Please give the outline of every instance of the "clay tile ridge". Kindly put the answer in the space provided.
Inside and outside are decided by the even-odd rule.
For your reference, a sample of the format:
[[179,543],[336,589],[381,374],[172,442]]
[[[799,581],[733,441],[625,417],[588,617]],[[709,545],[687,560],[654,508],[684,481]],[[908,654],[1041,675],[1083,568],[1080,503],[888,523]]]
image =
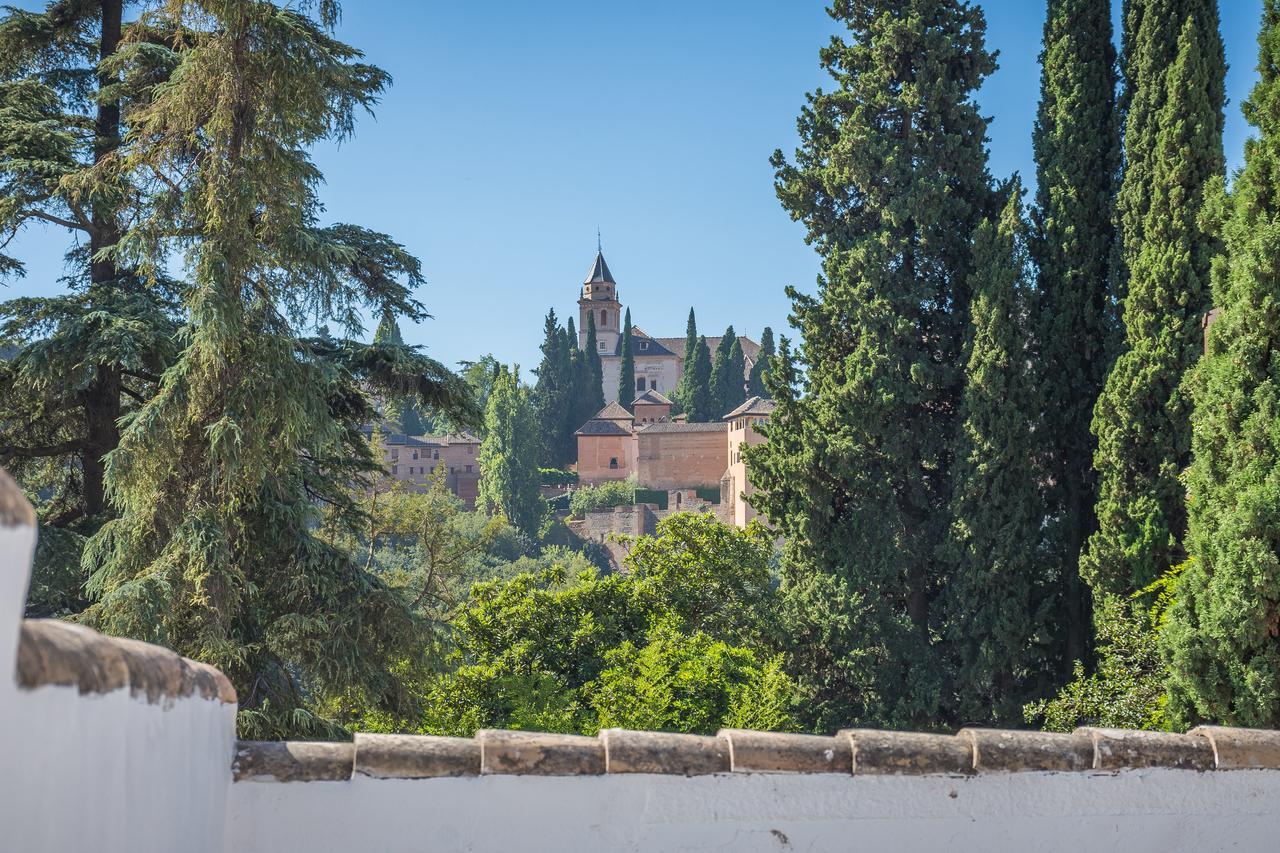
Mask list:
[[1068,733],[970,728],[949,734],[850,729],[831,736],[724,729],[712,736],[606,729],[596,737],[523,731],[481,730],[474,738],[357,734],[353,743],[277,742],[239,742],[233,767],[236,780],[341,781],[360,775],[382,779],[410,779],[490,775],[541,776],[592,776],[636,773],[677,776],[755,773],[796,774],[962,776],[1024,772],[1050,773],[1112,771],[1148,768],[1205,771],[1247,769],[1280,770],[1280,732],[1203,726],[1185,734],[1090,728]]

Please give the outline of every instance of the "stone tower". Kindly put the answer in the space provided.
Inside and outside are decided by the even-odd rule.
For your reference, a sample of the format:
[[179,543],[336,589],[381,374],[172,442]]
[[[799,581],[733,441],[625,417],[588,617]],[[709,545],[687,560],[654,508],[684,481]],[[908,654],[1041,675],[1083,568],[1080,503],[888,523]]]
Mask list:
[[594,317],[598,350],[601,355],[612,355],[616,352],[621,330],[621,314],[622,308],[617,296],[616,285],[599,248],[593,265],[583,284],[582,293],[578,302],[580,311],[578,326],[579,348],[585,348],[589,313]]

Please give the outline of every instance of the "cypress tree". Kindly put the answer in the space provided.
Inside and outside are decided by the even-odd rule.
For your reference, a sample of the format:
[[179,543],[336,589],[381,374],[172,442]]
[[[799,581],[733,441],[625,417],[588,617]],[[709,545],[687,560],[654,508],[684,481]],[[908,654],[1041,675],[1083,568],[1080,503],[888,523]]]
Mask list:
[[[710,380],[710,395],[712,403],[710,420],[717,420],[730,411],[736,404],[732,403],[742,392],[735,392],[735,381],[733,363],[733,347],[738,342],[733,327],[729,326],[721,338],[714,355]],[[744,371],[739,370],[737,379],[742,380]],[[739,358],[742,353],[739,346]]]
[[[144,269],[162,268],[172,244],[188,249],[190,279],[183,291],[182,350],[160,379],[157,391],[127,423],[106,468],[107,489],[119,514],[96,533],[84,550],[93,605],[83,618],[107,632],[161,643],[222,668],[239,690],[242,737],[335,733],[313,705],[357,689],[386,711],[402,704],[406,693],[391,669],[415,644],[414,616],[408,602],[322,533],[320,510],[354,536],[364,527],[353,489],[382,471],[360,429],[377,415],[366,386],[395,397],[416,389],[422,402],[468,422],[475,420],[463,382],[440,365],[401,347],[355,341],[360,312],[424,317],[411,292],[422,280],[417,261],[389,238],[353,225],[318,226],[317,171],[306,153],[311,144],[351,134],[356,110],[371,107],[388,81],[383,71],[359,61],[359,52],[331,37],[339,5],[322,3],[320,19],[256,0],[192,1],[160,7],[154,19],[163,31],[182,31],[182,39],[157,43],[140,35],[138,56],[174,69],[166,86],[125,88],[141,95],[129,108],[133,146],[116,166],[125,173],[148,176],[147,221],[125,252]],[[291,318],[341,323],[354,338],[300,337]]]
[[1209,301],[1209,267],[1219,248],[1216,236],[1205,231],[1200,215],[1208,185],[1223,175],[1224,63],[1216,3],[1199,0],[1152,0],[1146,6],[1127,67],[1133,69],[1133,89],[1125,134],[1126,168],[1119,200],[1124,259],[1128,277],[1122,315],[1125,351],[1118,356],[1095,407],[1093,431],[1098,443],[1094,467],[1099,473],[1098,530],[1089,538],[1080,573],[1096,588],[1122,594],[1144,588],[1181,559],[1186,518],[1180,474],[1190,460],[1189,403],[1179,384],[1201,353],[1201,319]]
[[780,396],[765,442],[746,454],[759,490],[754,501],[787,542],[783,569],[791,636],[829,645],[818,653],[797,642],[789,652],[790,667],[807,695],[805,704],[817,728],[832,729],[856,719],[865,724],[937,724],[944,677],[931,643],[941,625],[934,605],[946,575],[939,553],[949,531],[946,508],[953,496],[949,477],[961,385],[961,347],[967,319],[970,237],[993,206],[984,147],[987,126],[972,96],[996,64],[984,46],[985,21],[978,7],[947,0],[912,2],[910,15],[891,0],[837,0],[830,9],[848,36],[834,39],[819,54],[836,87],[810,95],[797,124],[802,143],[792,164],[775,152],[776,188],[786,210],[804,225],[823,262],[816,297],[789,290],[795,320],[804,337],[797,366],[775,380],[774,390],[794,380],[796,391]]
[[775,355],[774,333],[770,327],[765,327],[761,336],[759,352],[750,372],[747,392],[748,396],[767,396],[764,378],[765,373],[768,369],[769,359]]
[[586,416],[581,419],[583,423],[605,406],[602,363],[598,351],[598,342],[593,311],[587,311],[587,332],[584,351],[587,378],[585,382],[584,401],[582,411]]
[[537,536],[546,504],[541,500],[537,455],[538,442],[536,413],[527,390],[519,380],[518,368],[508,369],[504,366],[498,375],[489,396],[485,416],[485,435],[477,457],[480,473],[478,503],[491,513],[502,513],[513,526],[531,539]]
[[1041,450],[1035,422],[1039,404],[1037,377],[1033,374],[1028,323],[1030,289],[1027,282],[1026,231],[1020,208],[1021,185],[1015,180],[1000,219],[981,223],[974,236],[971,317],[965,349],[965,386],[960,405],[961,427],[956,441],[950,537],[945,549],[951,580],[945,588],[947,649],[958,664],[952,686],[955,718],[1015,725],[1022,721],[1024,704],[1047,693],[1057,682],[1043,666],[1046,624],[1053,605],[1053,587],[1045,576],[1040,548],[1043,513],[1037,464]]
[[629,307],[625,315],[621,346],[621,354],[617,398],[620,405],[630,409],[636,396],[636,381],[633,350],[631,317]]
[[711,391],[711,377],[712,367],[710,350],[704,335],[698,341],[691,369],[685,371],[690,377],[689,391],[690,395],[686,413],[689,422],[707,422],[713,418],[713,403]]
[[1037,177],[1034,239],[1030,243],[1038,271],[1037,330],[1042,380],[1046,477],[1054,553],[1052,569],[1058,579],[1062,600],[1059,634],[1065,668],[1086,656],[1089,635],[1088,596],[1078,570],[1080,551],[1097,524],[1093,514],[1096,489],[1092,461],[1096,443],[1090,428],[1094,404],[1103,386],[1108,366],[1107,354],[1117,324],[1111,294],[1111,264],[1115,250],[1114,207],[1119,168],[1119,121],[1116,103],[1116,63],[1109,0],[1050,0],[1043,35],[1040,100],[1033,138]]
[[[399,401],[398,409],[398,419],[402,433],[409,435],[422,435],[426,428],[414,400],[410,397]],[[394,315],[389,312],[384,314],[375,331],[374,343],[397,347],[405,347],[402,335]]]
[[1225,228],[1226,262],[1215,269],[1214,295],[1221,314],[1209,331],[1206,352],[1191,376],[1193,461],[1186,478],[1189,509],[1188,549],[1191,557],[1177,582],[1175,603],[1158,638],[1169,667],[1168,711],[1175,725],[1205,720],[1227,725],[1266,728],[1280,727],[1280,649],[1276,615],[1280,610],[1280,455],[1280,358],[1280,277],[1274,249],[1280,239],[1280,1],[1265,0],[1259,43],[1258,81],[1242,110],[1259,134],[1246,142],[1244,169],[1233,183]]
[[745,356],[742,348],[741,339],[735,338],[729,353],[726,383],[726,396],[722,403],[724,410],[722,416],[735,409],[746,400],[746,379]]
[[554,309],[550,309],[544,320],[544,339],[541,345],[541,361],[535,372],[537,379],[533,392],[533,403],[536,413],[539,451],[535,456],[542,467],[560,467],[568,463],[566,436],[570,434],[569,423],[574,412],[571,400],[572,380],[565,336],[557,321]]
[[696,350],[699,342],[694,311],[692,306],[689,311],[686,327],[686,339],[682,355],[682,370],[673,399],[679,410],[685,412],[689,410],[693,392],[693,367],[697,354]]

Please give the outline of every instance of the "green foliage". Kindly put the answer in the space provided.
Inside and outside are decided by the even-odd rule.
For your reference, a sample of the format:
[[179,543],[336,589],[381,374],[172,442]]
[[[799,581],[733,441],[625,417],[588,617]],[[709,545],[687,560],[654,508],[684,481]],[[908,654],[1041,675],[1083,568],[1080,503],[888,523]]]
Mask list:
[[961,719],[990,721],[1004,725],[1021,721],[1023,705],[1055,687],[1052,670],[1045,666],[1049,623],[1055,602],[1053,576],[1046,577],[1042,544],[1043,505],[1040,496],[1041,439],[1036,433],[1038,382],[1032,370],[1027,321],[1030,295],[1025,248],[1026,227],[1021,214],[1021,184],[1014,180],[999,221],[983,221],[974,236],[970,333],[965,345],[965,385],[960,405],[961,425],[954,452],[953,497],[949,508],[952,527],[944,549],[950,579],[941,601],[947,633],[946,649],[955,662],[952,685],[954,713]]
[[1208,188],[1223,175],[1222,135],[1225,69],[1216,2],[1205,0],[1150,0],[1143,11],[1126,63],[1132,95],[1125,130],[1125,172],[1118,199],[1124,269],[1127,276],[1123,307],[1124,347],[1109,374],[1094,411],[1093,431],[1098,443],[1093,465],[1100,474],[1097,508],[1099,530],[1090,537],[1080,565],[1082,575],[1096,588],[1124,595],[1145,586],[1182,559],[1186,517],[1180,473],[1190,461],[1190,405],[1182,386],[1183,375],[1201,355],[1201,319],[1208,306],[1210,265],[1221,246],[1200,216]]
[[807,232],[823,263],[816,296],[790,289],[793,321],[805,338],[794,364],[785,340],[765,382],[777,403],[763,444],[744,453],[759,491],[752,499],[787,542],[783,578],[790,635],[804,640],[788,649],[788,670],[801,682],[808,721],[824,729],[848,724],[935,725],[944,719],[945,670],[933,644],[948,628],[938,599],[950,573],[939,552],[950,530],[951,462],[963,379],[962,345],[968,318],[971,235],[981,219],[995,212],[986,164],[986,125],[973,96],[996,62],[984,46],[985,20],[978,6],[938,0],[903,5],[886,0],[837,0],[830,12],[847,34],[830,42],[819,54],[835,88],[811,94],[797,124],[801,142],[793,163],[775,152],[776,188],[783,205]]
[[1178,580],[1176,602],[1160,635],[1160,647],[1169,665],[1169,716],[1180,726],[1203,720],[1225,725],[1265,728],[1280,727],[1280,518],[1280,274],[1276,265],[1280,228],[1280,3],[1264,2],[1258,66],[1260,77],[1242,110],[1259,134],[1246,143],[1244,168],[1233,183],[1224,225],[1226,256],[1215,268],[1214,295],[1221,314],[1208,333],[1207,351],[1187,381],[1194,404],[1192,419],[1193,461],[1185,478],[1189,516],[1188,548],[1193,559]]
[[570,515],[574,518],[583,518],[586,513],[618,506],[630,505],[636,502],[636,484],[634,479],[610,481],[594,485],[586,485],[572,491],[569,501]]
[[538,442],[538,461],[542,466],[557,468],[568,464],[577,456],[573,432],[582,424],[575,422],[579,410],[575,403],[577,388],[573,355],[577,344],[570,344],[565,333],[558,324],[553,308],[545,318],[541,362],[535,372],[537,379],[532,395],[537,420]]
[[769,645],[776,629],[768,622],[772,595],[768,569],[773,547],[763,529],[738,531],[705,516],[678,514],[662,521],[655,536],[636,539],[624,574],[600,576],[563,552],[537,572],[517,575],[511,580],[477,585],[455,624],[459,666],[430,686],[422,730],[467,736],[483,725],[592,733],[612,724],[680,731],[711,732],[729,723],[765,728],[790,728],[794,685],[783,673]]
[[574,471],[567,470],[559,468],[539,468],[539,485],[546,486],[574,485],[578,483],[578,474]]
[[1155,626],[1144,609],[1117,596],[1103,594],[1098,597],[1094,617],[1097,636],[1097,663],[1095,671],[1087,675],[1081,661],[1075,661],[1073,680],[1062,689],[1055,699],[1029,704],[1025,710],[1026,721],[1050,731],[1069,732],[1080,726],[1095,726],[1163,730],[1169,727],[1165,712],[1164,687],[1166,671],[1157,646]]
[[745,364],[742,349],[732,326],[729,326],[721,339],[714,357],[709,381],[711,401],[711,410],[707,420],[716,421],[745,401]]
[[593,311],[587,311],[587,332],[583,354],[585,365],[582,390],[582,398],[575,428],[579,427],[605,406],[603,383],[603,370],[598,348],[598,342]]
[[[333,722],[315,713],[316,705],[357,685],[381,707],[394,708],[402,694],[391,666],[412,642],[414,619],[398,594],[321,534],[319,506],[330,507],[334,524],[356,530],[363,519],[350,487],[379,468],[360,431],[377,413],[369,389],[392,398],[416,393],[423,405],[472,420],[475,410],[459,378],[405,346],[355,341],[362,313],[420,318],[424,311],[410,293],[422,281],[417,261],[387,236],[352,225],[317,225],[319,174],[306,153],[310,145],[351,135],[357,110],[371,108],[386,84],[386,76],[328,33],[337,5],[324,3],[322,21],[267,2],[165,4],[152,18],[161,32],[182,29],[183,39],[153,41],[149,32],[134,31],[111,65],[127,76],[162,59],[173,72],[164,86],[127,86],[131,144],[111,165],[118,174],[138,176],[144,210],[117,247],[116,258],[148,278],[167,266],[169,247],[180,249],[189,278],[182,291],[181,350],[156,382],[156,391],[125,420],[118,446],[107,456],[106,489],[118,514],[93,535],[84,552],[93,604],[82,618],[104,631],[160,643],[221,668],[239,689],[242,735],[260,738],[334,733]],[[352,337],[300,336],[298,326],[333,322]]]
[[[700,337],[696,346],[691,368],[686,366],[685,373],[688,377],[687,396],[683,404],[689,423],[708,422],[719,417],[714,415],[715,405],[712,397],[711,384],[712,365],[710,352],[705,337]],[[686,378],[682,374],[682,382]]]
[[682,368],[681,375],[672,399],[675,404],[673,413],[688,412],[693,402],[694,392],[696,383],[693,368],[696,360],[699,341],[694,310],[691,306],[689,312],[686,328],[686,337],[682,355]]
[[535,539],[542,523],[546,508],[540,494],[540,477],[537,459],[539,444],[536,413],[527,388],[519,381],[518,368],[509,369],[502,367],[489,397],[485,418],[485,435],[477,457],[480,473],[478,503],[494,514],[502,514],[524,535]]
[[622,336],[619,381],[617,395],[618,403],[629,410],[636,396],[636,382],[630,309],[626,310]]
[[759,352],[750,372],[747,388],[747,396],[767,396],[764,378],[765,373],[768,369],[769,359],[773,357],[776,353],[773,330],[769,327],[765,327],[761,335]]
[[1049,523],[1046,568],[1056,580],[1061,602],[1053,639],[1063,665],[1085,658],[1090,642],[1089,595],[1078,569],[1080,551],[1097,524],[1094,512],[1096,477],[1091,463],[1097,446],[1091,431],[1093,409],[1110,365],[1109,355],[1118,329],[1112,283],[1114,255],[1117,247],[1114,219],[1120,155],[1119,116],[1116,103],[1116,54],[1112,41],[1111,0],[1050,0],[1044,28],[1040,97],[1033,140],[1038,181],[1030,249],[1038,269],[1038,300],[1034,307],[1042,401],[1045,481],[1052,484],[1047,495]]

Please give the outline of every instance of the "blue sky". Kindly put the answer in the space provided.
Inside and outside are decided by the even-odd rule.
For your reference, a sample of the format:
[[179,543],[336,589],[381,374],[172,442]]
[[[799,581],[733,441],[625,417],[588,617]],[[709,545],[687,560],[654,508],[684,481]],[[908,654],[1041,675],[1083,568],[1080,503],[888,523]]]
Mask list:
[[[395,78],[375,117],[363,119],[353,140],[315,152],[328,181],[323,192],[328,217],[390,232],[420,258],[429,284],[418,294],[435,318],[403,329],[405,339],[448,363],[489,353],[533,368],[546,308],[575,315],[578,288],[594,256],[597,226],[602,232],[604,252],[635,322],[654,335],[680,335],[691,304],[705,333],[718,334],[729,324],[755,338],[766,324],[783,331],[788,309],[784,285],[812,289],[818,261],[774,196],[768,157],[775,147],[790,151],[796,143],[795,118],[807,91],[825,83],[816,52],[835,30],[821,3],[801,0],[652,0],[642,3],[403,0],[347,0],[340,34]],[[1000,68],[978,95],[986,114],[991,116],[991,172],[999,177],[1018,170],[1030,185],[1034,179],[1030,137],[1036,105],[1043,4],[1029,0],[987,0],[988,45],[1000,51]],[[1238,166],[1247,129],[1238,110],[1254,79],[1260,0],[1230,0],[1223,4],[1223,31],[1229,65],[1226,152],[1232,168]],[[0,290],[0,297],[56,292],[65,234],[53,227],[35,229],[9,248],[28,263],[29,276]]]

